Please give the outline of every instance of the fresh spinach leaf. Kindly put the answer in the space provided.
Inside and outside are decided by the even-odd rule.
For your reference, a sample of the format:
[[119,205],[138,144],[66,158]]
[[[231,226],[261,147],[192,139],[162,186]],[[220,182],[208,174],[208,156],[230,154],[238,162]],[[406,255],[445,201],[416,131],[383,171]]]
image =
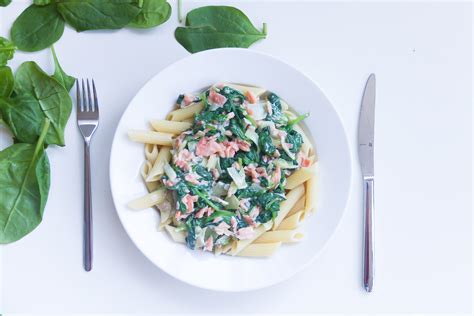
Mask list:
[[18,143],[0,151],[0,200],[0,243],[4,244],[13,242],[18,240],[25,236],[38,226],[42,219],[43,214],[49,190],[50,182],[50,170],[49,161],[44,150],[44,142],[49,126],[49,121],[46,119],[43,125],[42,131],[39,138],[35,144],[30,144]]
[[243,12],[236,8],[228,6],[205,6],[193,10],[187,14],[186,21],[186,27],[178,27],[175,31],[175,38],[185,49],[192,53],[215,48],[228,47],[240,47],[247,48],[255,42],[266,37],[266,31],[260,31],[254,27],[252,23],[249,19]]
[[0,66],[0,98],[3,97],[9,97],[11,94],[13,90],[14,84],[14,79],[13,74],[9,66]]
[[8,60],[12,59],[16,48],[14,44],[6,38],[0,37],[0,66],[4,66],[7,64]]
[[1,7],[5,7],[9,5],[10,4],[12,0],[0,0],[0,5]]
[[59,63],[56,53],[53,47],[51,47],[52,52],[55,66],[54,74],[51,76],[55,79],[69,92],[74,85],[76,78],[73,77],[66,74]]
[[51,0],[33,0],[33,3],[38,6],[42,6],[50,4],[53,1]]
[[120,29],[128,24],[140,13],[141,9],[136,0],[111,0],[107,1],[101,0],[57,0],[57,6],[58,10],[67,23],[79,32],[87,30],[108,29]]
[[3,119],[10,128],[16,140],[20,142],[34,143],[39,135],[44,118],[48,118],[51,122],[51,126],[45,138],[45,144],[53,144],[64,146],[64,129],[69,117],[72,107],[71,99],[67,91],[59,82],[43,72],[37,64],[33,62],[25,62],[18,69],[15,75],[15,84],[14,91],[16,95],[7,99],[0,100],[0,109]]
[[38,51],[48,47],[60,39],[64,30],[65,22],[57,11],[55,4],[50,4],[43,6],[31,5],[17,17],[11,29],[11,38],[14,44],[21,50],[31,52]]
[[169,3],[165,0],[143,0],[143,4],[140,13],[127,25],[135,28],[149,28],[157,26],[166,22],[169,18],[171,14],[171,7]]

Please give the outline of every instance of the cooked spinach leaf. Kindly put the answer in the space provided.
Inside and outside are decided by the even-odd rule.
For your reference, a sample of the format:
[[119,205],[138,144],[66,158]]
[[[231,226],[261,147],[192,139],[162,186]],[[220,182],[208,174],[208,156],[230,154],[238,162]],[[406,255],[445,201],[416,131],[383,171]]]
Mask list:
[[11,94],[13,90],[14,84],[14,79],[13,74],[9,66],[0,66],[0,98],[5,97],[9,97]]
[[65,88],[56,80],[52,78],[41,70],[37,64],[33,62],[25,62],[18,69],[15,75],[15,85],[14,90],[16,95],[10,98],[0,101],[0,110],[4,120],[10,128],[17,141],[29,143],[34,143],[39,135],[42,123],[45,117],[51,121],[51,126],[45,138],[45,144],[56,144],[64,147],[64,129],[70,114],[72,106],[71,98]]
[[287,134],[286,141],[287,143],[292,144],[292,147],[290,149],[291,152],[295,153],[299,152],[300,149],[303,143],[303,139],[300,133],[299,133],[295,130],[290,130]]
[[141,9],[136,0],[111,0],[107,1],[101,0],[57,0],[57,6],[58,10],[66,22],[79,32],[87,30],[108,29],[119,29],[124,27],[128,24],[140,13]]
[[275,145],[273,144],[272,139],[270,135],[270,131],[269,127],[264,127],[259,134],[259,147],[264,154],[269,155],[273,155],[276,149]]
[[63,34],[65,24],[63,19],[57,11],[55,3],[43,6],[31,5],[17,17],[11,29],[11,38],[14,44],[21,50],[31,52],[41,50],[50,46],[58,40]]
[[53,47],[51,47],[51,49],[53,56],[55,67],[54,74],[51,76],[54,78],[69,92],[74,85],[76,78],[73,77],[66,74],[59,63],[56,53]]
[[165,0],[143,0],[143,4],[140,13],[127,25],[135,28],[149,28],[157,26],[166,22],[169,18],[171,14],[171,7],[169,3]]
[[236,8],[228,6],[205,6],[193,10],[187,14],[186,21],[186,27],[178,27],[175,31],[175,38],[185,49],[192,53],[215,48],[228,47],[240,47],[247,48],[255,42],[266,37],[266,32],[255,28],[250,20],[243,12]]
[[0,243],[4,244],[13,242],[19,240],[38,226],[42,219],[43,214],[49,190],[50,180],[50,168],[48,159],[44,149],[44,141],[48,131],[49,125],[49,121],[45,119],[40,136],[35,144],[30,144],[18,143],[0,151],[0,200]]
[[4,66],[7,64],[8,60],[12,59],[16,48],[14,44],[6,38],[0,37],[0,66]]
[[272,110],[272,114],[267,116],[267,120],[270,120],[280,125],[287,124],[288,120],[286,116],[283,114],[282,109],[280,98],[275,94],[274,93],[270,93],[267,97],[267,98],[271,105]]

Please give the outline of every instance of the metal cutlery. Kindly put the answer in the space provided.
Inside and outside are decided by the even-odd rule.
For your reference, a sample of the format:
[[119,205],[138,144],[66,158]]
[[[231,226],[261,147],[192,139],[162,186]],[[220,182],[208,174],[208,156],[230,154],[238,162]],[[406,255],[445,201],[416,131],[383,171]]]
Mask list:
[[374,241],[373,235],[374,205],[374,134],[375,112],[376,78],[372,73],[367,80],[362,98],[359,120],[358,141],[358,148],[359,158],[363,179],[363,192],[364,196],[363,200],[364,226],[363,249],[363,281],[364,287],[367,292],[371,292],[373,287],[374,273],[374,251],[373,247]]
[[92,79],[92,89],[93,97],[92,99],[89,79],[87,79],[85,84],[82,78],[81,83],[76,79],[76,91],[77,103],[76,107],[77,115],[77,123],[84,140],[84,232],[84,237],[83,259],[84,269],[89,272],[92,268],[92,257],[93,253],[92,236],[92,203],[91,174],[90,147],[91,139],[98,126],[99,120],[99,107],[95,85]]

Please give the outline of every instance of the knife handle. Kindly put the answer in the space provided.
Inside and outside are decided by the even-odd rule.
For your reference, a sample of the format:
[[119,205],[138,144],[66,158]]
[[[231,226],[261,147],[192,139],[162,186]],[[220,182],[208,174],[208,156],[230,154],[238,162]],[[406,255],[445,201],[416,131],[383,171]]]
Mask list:
[[374,206],[374,177],[364,177],[364,236],[363,259],[363,279],[364,287],[367,292],[372,292],[374,274],[373,255],[373,228]]

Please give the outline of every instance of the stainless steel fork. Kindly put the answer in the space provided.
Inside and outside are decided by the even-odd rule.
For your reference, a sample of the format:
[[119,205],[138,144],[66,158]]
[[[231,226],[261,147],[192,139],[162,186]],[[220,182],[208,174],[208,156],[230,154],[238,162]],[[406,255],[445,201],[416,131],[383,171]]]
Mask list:
[[[92,257],[93,253],[92,240],[92,221],[91,176],[90,149],[90,145],[91,139],[98,126],[99,120],[99,107],[95,85],[92,79],[92,84],[93,98],[92,100],[89,79],[86,80],[87,85],[84,82],[82,78],[81,83],[76,79],[77,115],[77,123],[84,140],[84,231],[83,229],[84,236],[83,257],[84,269],[89,272],[92,268]],[[86,86],[87,88],[87,95],[86,92]]]

